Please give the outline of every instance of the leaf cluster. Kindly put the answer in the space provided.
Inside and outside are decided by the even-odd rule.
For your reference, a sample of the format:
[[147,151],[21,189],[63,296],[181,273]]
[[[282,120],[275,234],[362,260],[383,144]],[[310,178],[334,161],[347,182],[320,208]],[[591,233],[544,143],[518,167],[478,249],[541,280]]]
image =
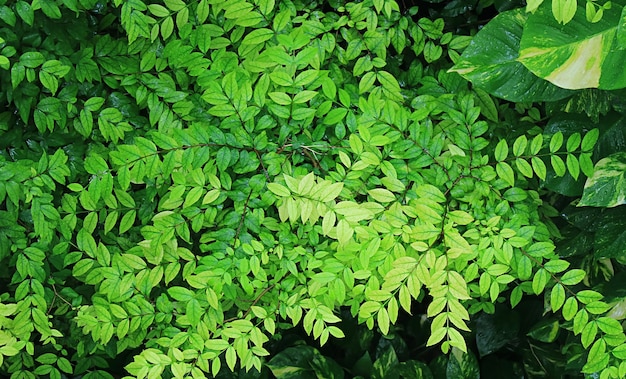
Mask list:
[[[450,353],[449,370],[473,360],[467,342],[474,316],[494,313],[501,302],[515,307],[526,296],[546,295],[546,308],[563,314],[562,328],[571,330],[589,352],[583,372],[601,372],[604,377],[625,376],[625,337],[601,292],[583,286],[588,274],[554,252],[558,229],[549,219],[558,213],[543,197],[542,183],[550,177],[595,175],[591,156],[601,131],[545,134],[526,130],[513,138],[498,139],[501,109],[486,91],[472,88],[466,80],[448,70],[471,40],[445,31],[445,21],[402,12],[395,1],[372,0],[329,4],[329,10],[305,1],[243,0],[145,1],[4,1],[0,7],[2,105],[0,168],[0,373],[14,378],[59,377],[68,374],[91,378],[111,377],[121,365],[130,378],[219,376],[228,370],[262,371],[265,364],[276,374],[287,367],[267,349],[289,329],[299,326],[321,345],[347,336],[341,322],[349,317],[387,336],[401,317],[426,317],[429,331],[425,344]],[[298,349],[299,359],[330,365],[309,347]],[[394,349],[377,357],[377,372],[394,361]],[[404,368],[413,374],[425,365],[415,360]],[[415,315],[415,303],[425,308]]]

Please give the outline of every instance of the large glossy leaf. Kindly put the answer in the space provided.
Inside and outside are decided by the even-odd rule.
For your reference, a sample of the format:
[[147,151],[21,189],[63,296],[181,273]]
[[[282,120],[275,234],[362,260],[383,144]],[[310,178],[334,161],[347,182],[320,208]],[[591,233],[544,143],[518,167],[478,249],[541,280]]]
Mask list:
[[616,258],[622,262],[626,259],[626,220],[621,220],[619,221],[607,222],[600,227],[596,232],[594,242],[595,257],[600,258]]
[[461,379],[476,379],[480,378],[480,371],[477,358],[475,356],[471,351],[464,353],[457,349],[453,349],[448,361],[447,369],[446,371],[448,379],[456,378]]
[[433,379],[433,376],[429,367],[425,363],[418,361],[412,360],[408,360],[410,361],[400,363],[399,369],[399,373],[402,378],[421,379]]
[[320,356],[319,352],[313,347],[301,345],[296,347],[290,347],[275,355],[267,364],[270,369],[276,378],[282,379],[299,378],[316,378],[315,372],[311,364],[316,357]]
[[623,63],[626,58],[626,50],[615,48],[617,30],[620,19],[621,7],[613,1],[613,8],[605,13],[603,18],[595,23],[588,22],[585,15],[584,2],[579,2],[579,8],[572,20],[565,25],[559,25],[555,20],[549,4],[545,3],[533,14],[528,16],[521,39],[519,61],[534,74],[551,82],[560,87],[570,89],[594,88],[609,89],[617,89],[626,87],[626,74]]
[[520,327],[520,323],[519,314],[510,310],[504,306],[497,306],[497,311],[493,314],[481,313],[476,320],[476,345],[481,358],[499,350],[508,344],[514,342],[517,337]]
[[619,152],[602,159],[596,164],[593,176],[587,180],[583,193],[579,206],[612,207],[626,203],[626,152]]
[[478,87],[495,96],[514,102],[531,101],[552,101],[564,98],[573,93],[558,87],[538,77],[532,73],[518,61],[520,42],[524,26],[528,17],[522,8],[502,13],[489,22],[474,38],[452,70],[458,73]]

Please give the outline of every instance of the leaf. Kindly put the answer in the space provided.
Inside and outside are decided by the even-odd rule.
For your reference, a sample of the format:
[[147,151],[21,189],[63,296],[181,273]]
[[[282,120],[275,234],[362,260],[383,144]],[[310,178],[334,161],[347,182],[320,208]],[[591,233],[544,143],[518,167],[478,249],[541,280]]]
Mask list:
[[535,274],[533,278],[532,284],[532,288],[533,292],[537,295],[543,292],[544,289],[546,285],[550,279],[550,276],[548,272],[544,269],[539,269]]
[[167,8],[174,12],[177,12],[181,10],[186,7],[186,5],[184,1],[180,0],[164,0],[165,4],[166,4]]
[[219,189],[214,189],[207,191],[207,192],[203,198],[202,203],[202,205],[210,204],[211,203],[218,199],[221,193]]
[[566,24],[570,22],[574,16],[577,10],[577,0],[552,0],[552,13],[557,22],[562,24]]
[[578,311],[578,302],[577,302],[575,297],[569,297],[565,302],[562,309],[562,313],[565,320],[568,321],[572,320]]
[[564,285],[569,285],[567,286],[575,285],[579,283],[585,278],[586,274],[584,270],[578,269],[572,269],[564,274],[560,279],[560,282]]
[[546,180],[547,170],[545,163],[538,157],[534,156],[531,159],[532,168],[537,176],[538,177],[542,180]]
[[596,322],[600,330],[607,334],[612,335],[618,335],[623,333],[623,329],[619,321],[609,317],[599,317]]
[[448,213],[448,218],[449,216],[450,220],[457,224],[462,225],[467,225],[471,223],[474,219],[470,214],[464,211],[459,210],[455,210]]
[[54,0],[41,0],[40,3],[41,9],[44,13],[47,16],[53,19],[58,19],[62,16],[61,12],[59,8]]
[[550,343],[554,342],[557,338],[559,334],[560,328],[558,320],[553,318],[549,318],[542,320],[530,329],[528,335],[538,341],[546,343]]
[[517,202],[522,201],[526,199],[528,195],[527,195],[526,191],[516,187],[515,187],[508,189],[503,195],[504,198],[509,201],[513,202]]
[[161,24],[160,31],[161,31],[161,35],[164,40],[168,39],[171,36],[174,29],[174,22],[173,17],[169,16],[165,18],[164,18]]
[[554,251],[555,245],[551,242],[535,242],[525,250],[527,254],[533,257],[544,257],[550,254]]
[[376,74],[373,72],[368,72],[360,79],[359,84],[359,94],[362,94],[370,91],[373,87],[376,80]]
[[241,43],[243,45],[259,45],[270,39],[274,36],[274,31],[270,29],[262,28],[258,28],[260,29],[255,29],[246,35]]
[[526,149],[528,143],[527,139],[525,135],[522,135],[517,138],[516,139],[513,145],[513,154],[517,157],[523,155]]
[[558,283],[552,288],[552,289],[550,297],[550,305],[554,313],[555,312],[562,307],[565,301],[565,297],[566,297],[564,288],[562,284]]
[[268,95],[276,104],[283,105],[289,105],[293,102],[290,96],[283,92],[269,92]]
[[187,304],[185,313],[187,316],[190,322],[196,325],[200,323],[202,315],[204,311],[201,306],[199,301],[195,299],[191,299]]
[[170,15],[170,11],[168,9],[161,5],[157,4],[151,4],[147,6],[150,13],[159,18],[166,17]]
[[563,135],[561,131],[557,131],[557,132],[553,134],[550,140],[549,149],[550,147],[550,152],[553,153],[557,152],[561,147],[564,140]]
[[34,51],[32,52],[27,52],[21,55],[20,58],[20,63],[29,68],[34,68],[38,67],[44,63],[45,59],[43,55],[39,52]]
[[587,179],[579,205],[580,206],[611,207],[626,204],[626,153],[620,152],[611,155],[598,161],[595,166],[593,176]]
[[119,229],[119,233],[122,234],[129,230],[134,224],[136,215],[136,211],[134,210],[130,210],[123,216],[120,222]]
[[470,44],[463,53],[460,59],[451,70],[458,73],[478,87],[495,96],[514,102],[531,101],[553,101],[569,96],[570,92],[560,88],[536,76],[520,63],[519,56],[520,42],[522,38],[522,32],[527,29],[526,25],[528,16],[522,8],[501,13],[494,18],[475,35]]
[[193,297],[193,292],[188,289],[183,287],[177,286],[173,286],[169,288],[168,288],[167,292],[172,298],[178,301],[182,301],[185,302],[191,300]]
[[334,183],[329,185],[329,186],[324,188],[320,193],[319,196],[319,200],[322,202],[327,202],[335,200],[339,195],[343,189],[345,183],[339,182],[338,183]]
[[599,137],[599,129],[595,128],[586,133],[582,140],[581,146],[581,150],[584,151],[592,151]]
[[566,270],[569,266],[571,264],[567,261],[558,259],[559,260],[551,260],[547,262],[544,264],[544,268],[551,273],[559,273]]
[[[534,74],[562,88],[571,89],[593,88],[608,89],[626,88],[626,74],[615,65],[626,60],[626,50],[611,48],[619,21],[620,12],[607,12],[601,20],[595,23],[587,23],[583,1],[575,10],[576,0],[555,0],[551,2],[556,6],[557,13],[554,14],[559,22],[565,23],[576,13],[572,20],[565,25],[557,27],[554,23],[553,15],[548,4],[544,4],[533,14],[528,17],[521,40],[519,61]],[[549,34],[544,32],[550,30]]]
[[498,176],[503,180],[510,186],[513,187],[515,184],[515,177],[514,172],[510,165],[508,163],[504,162],[498,162],[496,166],[496,171]]
[[505,160],[508,156],[508,147],[507,142],[505,139],[501,139],[496,146],[494,154],[496,161],[501,162]]
[[395,201],[396,199],[395,195],[390,191],[385,189],[379,188],[376,189],[368,190],[368,194],[375,200],[379,202],[386,203]]
[[338,123],[343,120],[346,115],[348,111],[346,108],[339,107],[341,108],[335,108],[330,111],[326,116],[322,122],[326,125],[333,125]]
[[16,10],[18,14],[23,21],[30,26],[32,26],[34,21],[34,12],[30,4],[24,1],[20,0],[15,5]]
[[266,365],[277,379],[295,379],[299,378],[308,379],[314,379],[317,377],[314,373],[311,367],[311,363],[315,357],[320,354],[313,347],[304,345],[293,347],[289,347],[274,356]]
[[267,186],[270,191],[276,195],[280,197],[286,197],[291,196],[291,193],[288,188],[278,183],[268,183]]
[[497,351],[501,349],[510,343],[514,343],[520,328],[520,317],[518,312],[511,311],[505,307],[497,307],[495,313],[489,314],[482,312],[476,317],[476,345],[481,358]]
[[562,159],[562,158],[556,155],[552,155],[551,158],[551,165],[555,172],[555,175],[559,177],[563,176],[567,172],[565,164]]

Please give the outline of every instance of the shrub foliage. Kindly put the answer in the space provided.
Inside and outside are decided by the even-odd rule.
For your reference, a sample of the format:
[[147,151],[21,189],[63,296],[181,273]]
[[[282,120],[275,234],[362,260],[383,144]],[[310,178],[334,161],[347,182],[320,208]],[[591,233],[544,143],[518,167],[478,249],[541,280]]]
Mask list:
[[[548,133],[525,126],[538,120],[535,108],[502,104],[449,70],[471,38],[446,32],[443,19],[427,18],[415,8],[402,11],[393,0],[318,3],[286,0],[115,1],[71,0],[19,1],[0,1],[1,81],[0,146],[0,372],[13,378],[60,377],[62,372],[87,378],[112,377],[107,367],[124,359],[128,377],[203,377],[238,368],[261,370],[268,354],[267,343],[297,324],[322,345],[332,338],[344,338],[339,309],[386,335],[402,312],[410,313],[415,302],[425,303],[431,331],[427,343],[461,355],[467,351],[468,322],[473,315],[494,312],[498,303],[518,304],[523,296],[545,294],[546,309],[563,314],[561,327],[572,331],[589,352],[583,371],[616,378],[626,376],[626,337],[601,293],[582,284],[587,272],[556,255],[554,241],[561,234],[550,218],[559,214],[546,200],[543,184],[548,178],[593,176],[592,152],[601,132]],[[510,131],[502,122],[517,119]]]

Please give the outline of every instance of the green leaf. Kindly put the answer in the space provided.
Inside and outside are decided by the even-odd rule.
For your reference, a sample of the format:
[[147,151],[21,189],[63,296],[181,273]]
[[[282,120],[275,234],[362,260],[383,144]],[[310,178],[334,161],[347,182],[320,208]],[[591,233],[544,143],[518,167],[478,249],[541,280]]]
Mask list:
[[534,339],[541,342],[547,343],[551,343],[555,341],[559,334],[560,329],[558,320],[552,319],[545,319],[542,320],[532,328],[528,334],[530,336]]
[[525,135],[520,135],[515,141],[513,145],[513,154],[517,157],[523,155],[526,149],[528,142],[527,144],[527,139]]
[[340,182],[341,183],[335,183],[331,184],[323,189],[320,193],[319,196],[320,201],[325,202],[331,201],[338,197],[342,190],[343,190],[344,184]]
[[603,295],[595,291],[591,290],[584,290],[577,292],[576,297],[580,302],[584,304],[588,304],[592,302],[601,300],[603,297]]
[[562,284],[558,283],[552,288],[550,299],[550,305],[553,311],[554,312],[555,312],[560,309],[563,304],[564,304],[565,300],[566,297],[564,288]]
[[526,191],[516,187],[507,190],[503,195],[504,198],[509,201],[513,202],[517,202],[522,201],[526,199],[528,195],[527,195]]
[[314,98],[317,94],[317,92],[315,91],[304,90],[299,92],[294,96],[293,101],[294,104],[298,104],[305,103],[309,101]]
[[167,8],[174,12],[177,12],[181,10],[186,7],[186,5],[184,1],[180,0],[164,0],[165,4]]
[[165,18],[164,18],[162,22],[160,27],[161,35],[164,40],[168,39],[172,34],[174,29],[174,22],[173,17],[169,16]]
[[610,305],[609,305],[602,301],[592,301],[585,306],[585,309],[590,313],[596,315],[604,314],[605,313],[611,308]]
[[[186,307],[186,314],[190,322],[197,325],[201,320],[202,314],[203,316],[204,311],[201,306],[199,301],[195,299],[190,299]],[[170,295],[174,296],[170,292]]]
[[516,158],[515,162],[517,169],[521,172],[523,176],[530,178],[534,177],[533,176],[533,169],[532,167],[525,159],[521,158]]
[[566,163],[568,171],[572,177],[576,180],[577,180],[580,173],[580,167],[579,162],[574,155],[570,154],[568,154],[566,158]]
[[541,134],[536,135],[531,142],[530,149],[530,154],[535,155],[537,155],[541,149],[543,145],[543,135]]
[[15,4],[15,8],[18,14],[23,21],[30,26],[32,26],[34,21],[34,12],[30,4],[24,1],[20,0]]
[[326,116],[322,122],[326,125],[334,125],[338,123],[343,120],[346,115],[348,111],[346,108],[335,108],[330,111]]
[[496,161],[501,162],[505,160],[508,156],[508,148],[507,141],[503,139],[501,140],[500,140],[496,146],[494,154]]
[[360,79],[359,84],[359,94],[362,94],[370,91],[373,87],[376,80],[376,74],[373,72],[368,72]]
[[193,297],[193,292],[186,288],[178,286],[173,286],[169,288],[168,288],[167,292],[172,298],[178,301],[182,301],[185,302],[191,300]]
[[513,187],[515,184],[515,177],[514,172],[510,165],[508,163],[504,162],[498,162],[496,166],[496,171],[498,176],[503,180],[510,186]]
[[260,29],[255,29],[246,35],[241,43],[243,45],[258,45],[262,44],[273,37],[275,32],[273,30],[264,28],[258,28]]
[[38,67],[44,63],[45,59],[43,55],[39,52],[26,52],[20,56],[20,63],[24,65],[25,67],[30,68],[34,68]]
[[564,140],[563,135],[561,131],[557,131],[556,133],[552,135],[550,142],[549,148],[551,153],[555,153],[556,152],[560,149],[562,145]]
[[280,197],[286,197],[291,196],[291,191],[290,193],[289,189],[278,183],[268,183],[267,186],[270,191],[276,195]]
[[10,60],[6,57],[2,55],[0,55],[0,68],[2,68],[6,70],[8,70],[10,66]]
[[595,128],[586,133],[582,140],[581,146],[581,150],[584,151],[592,151],[599,137],[599,129]]
[[586,181],[582,197],[579,203],[580,206],[613,207],[624,204],[626,204],[626,182],[625,178],[626,172],[626,153],[616,153],[598,161],[594,170],[593,176]]
[[379,188],[376,189],[368,190],[368,194],[375,200],[379,202],[386,203],[395,201],[396,199],[395,195],[390,191],[385,189]]
[[551,164],[553,169],[554,169],[556,176],[560,177],[561,176],[565,175],[566,171],[567,172],[565,164],[562,159],[562,158],[556,155],[552,155],[551,158]]
[[268,94],[271,99],[277,104],[282,105],[291,105],[292,101],[291,97],[285,93],[283,92],[269,92]]
[[565,302],[562,309],[562,313],[565,320],[568,321],[572,320],[578,311],[578,303],[575,297],[569,297]]
[[123,216],[120,222],[119,229],[119,233],[122,234],[129,230],[134,224],[136,216],[136,210],[130,210]]
[[[553,101],[567,97],[571,93],[533,75],[524,65],[519,56],[520,42],[522,38],[522,32],[528,29],[526,25],[529,16],[522,8],[501,13],[494,18],[475,35],[473,39],[451,71],[457,72],[476,86],[495,96],[514,102],[531,101]],[[546,30],[540,28],[535,30]]]
[[584,270],[578,269],[572,269],[564,274],[560,279],[560,283],[564,285],[569,285],[567,286],[575,285],[579,283],[585,278],[586,274]]
[[170,15],[170,11],[165,7],[161,5],[157,4],[150,4],[147,6],[150,13],[155,16],[160,18],[164,17],[168,17]]
[[106,162],[103,158],[96,154],[92,154],[87,157],[85,161],[85,169],[88,173],[96,175],[100,175],[107,172],[109,168]]
[[559,23],[566,24],[570,22],[576,13],[577,9],[577,0],[552,0],[552,13],[554,17]]
[[533,278],[532,285],[532,289],[534,293],[538,295],[538,294],[542,293],[546,285],[549,281],[550,280],[550,276],[548,272],[544,269],[539,269],[535,274]]
[[546,180],[547,170],[545,163],[538,157],[534,156],[531,159],[532,168],[537,176],[542,180]]
[[566,145],[566,148],[569,153],[574,152],[580,145],[581,141],[581,137],[580,133],[575,133],[571,134],[568,138]]
[[600,330],[607,334],[619,335],[623,333],[623,329],[619,321],[609,317],[599,317],[596,322]]
[[61,12],[59,8],[54,0],[40,0],[40,3],[41,9],[45,15],[53,19],[58,19],[62,16]]
[[566,270],[569,266],[571,264],[567,261],[559,259],[555,260],[551,260],[547,262],[544,264],[544,268],[550,272],[551,273],[559,273]]
[[530,13],[534,12],[543,2],[545,0],[530,0],[528,1],[527,2],[526,11]]
[[470,214],[464,211],[460,210],[455,210],[448,213],[448,218],[449,216],[450,220],[457,224],[462,225],[467,225],[471,223],[474,219]]

